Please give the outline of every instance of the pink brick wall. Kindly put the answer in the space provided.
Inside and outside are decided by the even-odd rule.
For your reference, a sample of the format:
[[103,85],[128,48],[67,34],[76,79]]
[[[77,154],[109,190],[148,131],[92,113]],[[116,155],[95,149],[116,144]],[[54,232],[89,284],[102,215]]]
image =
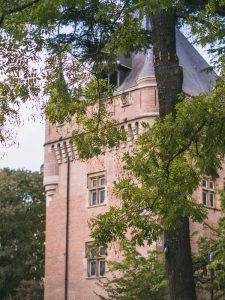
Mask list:
[[[88,220],[100,213],[104,212],[111,206],[119,203],[112,194],[113,182],[121,175],[122,169],[119,158],[122,152],[128,149],[128,144],[123,148],[121,147],[120,152],[110,151],[106,151],[105,155],[83,162],[76,160],[70,161],[70,180],[69,243],[68,247],[69,251],[68,262],[69,273],[68,284],[68,299],[85,300],[98,299],[93,292],[98,290],[96,283],[96,279],[87,278],[87,260],[85,256],[85,242],[90,241],[90,230],[88,226]],[[67,163],[62,161],[59,165],[52,146],[63,142],[58,139],[70,136],[72,125],[67,124],[62,127],[53,126],[46,124],[45,168],[45,169],[45,181],[51,180],[55,181],[53,187],[47,184],[46,189],[49,196],[46,219],[46,247],[45,280],[45,300],[60,300],[64,299],[65,284],[65,260],[66,206],[67,184]],[[129,123],[134,125],[138,120],[139,124],[144,120],[153,123],[154,117],[158,111],[158,103],[155,82],[150,79],[148,87],[137,89],[131,92],[132,104],[121,108],[120,101],[120,96],[115,96],[113,107],[115,114],[115,118],[126,125]],[[87,183],[87,174],[92,173],[97,171],[105,171],[107,179],[107,200],[106,205],[95,207],[89,207]],[[120,259],[120,255],[114,250],[118,247],[116,246],[109,249],[107,259]],[[218,211],[210,210],[209,215],[210,222],[218,219]],[[201,225],[195,224],[191,225],[192,230],[198,229],[203,233]],[[197,190],[196,194],[197,198],[201,199],[201,192]]]

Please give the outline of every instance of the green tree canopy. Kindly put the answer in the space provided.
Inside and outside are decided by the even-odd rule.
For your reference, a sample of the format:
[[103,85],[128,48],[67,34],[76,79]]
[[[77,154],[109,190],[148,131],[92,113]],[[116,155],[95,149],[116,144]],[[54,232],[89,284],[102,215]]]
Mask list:
[[[3,74],[8,74],[2,84],[2,116],[0,120],[2,125],[2,141],[7,139],[9,132],[3,125],[8,121],[16,119],[21,101],[26,101],[32,97],[36,99],[41,90],[51,98],[46,110],[47,116],[53,123],[71,119],[72,115],[76,117],[79,124],[79,132],[74,132],[73,139],[78,146],[78,152],[83,159],[101,153],[101,137],[103,132],[105,138],[102,144],[111,147],[117,146],[115,140],[125,138],[112,129],[116,122],[111,115],[105,113],[107,106],[101,99],[108,93],[107,99],[111,99],[111,89],[106,88],[103,82],[98,83],[98,92],[96,97],[96,85],[92,81],[102,79],[109,73],[115,70],[118,53],[127,54],[148,48],[152,42],[151,33],[142,27],[141,15],[145,14],[150,16],[157,12],[171,10],[175,12],[177,26],[188,25],[190,30],[202,45],[210,44],[210,51],[214,52],[220,65],[223,63],[224,43],[224,1],[199,0],[195,1],[170,1],[166,0],[158,1],[153,0],[149,1],[139,0],[127,1],[95,0],[91,1],[59,0],[23,0],[19,1],[11,1],[10,5],[4,1],[0,2],[1,21],[2,53],[8,65],[12,61],[11,68],[3,68]],[[45,84],[44,91],[39,84],[41,77],[36,68],[30,69],[27,56],[29,52],[29,60],[38,61],[38,53],[40,49],[47,49],[48,55],[45,64],[45,69],[42,74]],[[88,107],[97,104],[99,108],[93,118],[87,117]],[[79,101],[88,94],[91,101],[84,102]],[[105,126],[103,122],[111,122],[111,126]],[[15,53],[14,58],[10,58],[11,52]],[[91,130],[92,134],[86,135]],[[89,143],[92,147],[86,147]],[[86,153],[82,149],[86,149]]]
[[[223,65],[224,41],[224,0],[213,1],[209,0],[190,1],[184,0],[176,1],[166,0],[154,1],[136,0],[130,1],[90,0],[74,1],[76,0],[54,1],[41,0],[24,10],[7,14],[3,19],[2,24],[7,35],[21,41],[9,25],[14,21],[22,25],[26,38],[30,33],[36,33],[38,46],[43,39],[49,54],[45,69],[45,94],[49,95],[49,104],[46,110],[48,119],[53,123],[64,120],[68,121],[73,117],[79,126],[78,131],[74,131],[72,140],[78,143],[78,151],[81,158],[88,158],[101,153],[103,146],[113,147],[118,145],[118,139],[125,139],[115,126],[116,122],[111,114],[106,114],[108,101],[101,101],[106,98],[111,100],[112,90],[103,79],[105,75],[117,67],[115,61],[119,52],[126,54],[145,49],[152,43],[155,57],[155,71],[159,94],[159,108],[161,120],[157,122],[152,131],[148,130],[139,140],[139,151],[131,158],[128,154],[125,158],[128,169],[140,185],[135,185],[129,178],[117,186],[117,193],[122,193],[122,207],[100,217],[94,223],[95,231],[93,235],[97,240],[108,241],[115,238],[123,238],[128,227],[132,229],[133,241],[141,245],[146,237],[149,243],[164,229],[171,246],[171,255],[167,261],[167,265],[178,284],[170,285],[171,296],[175,287],[177,296],[183,295],[195,300],[195,293],[191,278],[191,259],[183,264],[173,252],[176,247],[173,237],[176,233],[182,254],[177,256],[183,259],[190,256],[188,217],[201,221],[205,215],[202,207],[195,205],[191,198],[192,194],[203,174],[216,176],[216,168],[220,166],[220,159],[224,154],[224,143],[220,141],[221,133],[224,128],[224,110],[222,104],[224,85],[220,83],[209,98],[202,95],[191,102],[177,97],[182,91],[182,71],[176,55],[175,27],[188,24],[191,31],[202,44],[208,44],[214,47],[214,53],[220,56],[219,64]],[[150,15],[152,31],[143,30],[141,15]],[[159,59],[159,53],[172,53],[172,59],[166,62]],[[205,98],[209,101],[205,117],[202,109],[198,105]],[[215,109],[215,98],[218,92],[220,96],[218,104],[222,113]],[[179,223],[184,225],[185,232],[173,228]],[[190,120],[187,107],[193,112],[194,123]],[[91,105],[96,109],[92,116],[88,113]],[[205,123],[201,123],[196,114],[204,117]],[[183,100],[183,106],[175,106],[179,100]],[[153,194],[160,205],[156,208]],[[206,153],[210,158],[211,165],[207,163]],[[186,117],[189,122],[180,119],[179,116]],[[174,266],[179,267],[179,271],[174,273]],[[210,142],[214,132],[215,143]],[[186,284],[184,289],[179,278]],[[195,109],[201,109],[196,113],[193,107],[196,103]],[[129,189],[133,189],[133,195],[129,194]],[[129,205],[137,210],[129,210]],[[215,151],[209,151],[208,145]],[[104,224],[101,230],[98,224]],[[190,290],[194,292],[188,296]],[[184,272],[183,265],[187,266]],[[143,164],[139,160],[141,156]],[[175,231],[169,231],[172,227]],[[163,145],[168,147],[168,151]]]
[[[20,295],[19,299],[24,299],[29,295],[31,299],[43,299],[44,254],[45,206],[45,199],[43,186],[42,184],[43,178],[41,174],[37,172],[33,172],[22,170],[16,170],[2,169],[0,172],[0,260],[0,299],[8,299],[9,296]],[[37,293],[36,297],[32,298],[32,292]]]
[[131,236],[135,243],[141,245],[147,240],[150,244],[158,239],[158,235],[165,229],[178,226],[180,216],[189,216],[195,221],[201,222],[207,216],[202,204],[197,204],[192,197],[193,193],[197,188],[201,179],[205,176],[211,176],[217,179],[218,171],[222,165],[225,149],[224,131],[225,127],[224,88],[224,82],[209,95],[202,95],[197,97],[192,101],[185,99],[176,107],[177,113],[175,120],[171,114],[166,116],[163,120],[157,119],[154,125],[150,127],[146,124],[146,131],[138,138],[136,150],[131,154],[127,153],[124,157],[124,167],[126,171],[124,178],[115,185],[115,194],[122,198],[122,206],[110,209],[107,213],[101,215],[93,221],[93,237],[101,243],[105,243],[118,239],[126,239],[127,228],[132,228]]
[[214,228],[213,234],[214,232],[213,238],[209,238],[205,237],[200,238],[198,242],[199,246],[198,252],[194,256],[194,263],[195,275],[197,283],[197,287],[201,290],[206,290],[214,294],[214,299],[224,299],[225,295],[225,251],[224,253],[225,245],[225,195],[224,190],[221,194],[221,216],[218,223],[218,226]]
[[155,251],[149,251],[145,257],[137,251],[134,246],[133,246],[128,243],[124,243],[121,247],[121,251],[123,255],[123,260],[119,262],[111,261],[106,263],[109,265],[109,270],[113,275],[111,279],[102,279],[99,284],[103,289],[106,296],[98,295],[101,300],[128,300],[132,299],[139,300],[157,300],[165,298],[166,282],[165,265],[163,257],[160,260],[158,253]]

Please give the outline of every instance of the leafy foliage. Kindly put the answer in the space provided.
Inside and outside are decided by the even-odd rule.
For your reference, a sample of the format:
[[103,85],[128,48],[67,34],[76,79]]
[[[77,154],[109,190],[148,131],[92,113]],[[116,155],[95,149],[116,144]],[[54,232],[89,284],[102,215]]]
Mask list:
[[7,142],[13,134],[10,130],[10,124],[17,125],[20,123],[20,115],[19,117],[20,106],[27,101],[33,102],[34,107],[41,90],[40,78],[38,74],[38,69],[31,65],[33,63],[38,61],[38,53],[35,47],[35,43],[28,40],[23,40],[22,42],[18,43],[10,37],[2,33],[0,36],[0,57],[1,61],[0,74],[1,75],[0,86],[0,138],[0,143]]
[[[222,211],[222,215],[219,221],[218,226],[215,230],[215,234],[214,238],[208,238],[204,237],[199,239],[198,243],[199,247],[198,253],[195,254],[194,259],[195,276],[196,278],[198,288],[209,291],[213,289],[214,293],[214,299],[224,299],[225,295],[225,255],[224,251],[225,247],[225,219],[224,212],[225,196],[224,191],[221,195]],[[211,261],[209,260],[211,255]]]
[[[115,87],[108,83],[108,74],[112,74],[117,68],[117,59],[119,51],[127,55],[132,51],[137,51],[142,49],[146,49],[150,42],[149,34],[146,30],[142,28],[141,19],[132,17],[133,6],[123,1],[86,1],[82,2],[76,1],[65,1],[63,4],[59,2],[58,8],[54,7],[49,16],[50,20],[53,18],[54,28],[53,33],[47,40],[48,48],[50,52],[50,58],[48,61],[48,72],[47,83],[45,91],[49,92],[50,100],[46,108],[46,115],[52,123],[72,120],[78,125],[72,135],[72,140],[76,144],[78,153],[81,159],[86,159],[104,153],[104,147],[114,148],[118,146],[121,140],[125,141],[125,133],[119,131],[116,126],[117,122],[114,118],[110,108],[112,101],[112,97]],[[55,21],[55,13],[59,14],[60,24]],[[46,24],[37,24],[41,28],[45,28]],[[67,26],[68,32],[64,30],[64,26]]]
[[[80,157],[84,159],[104,152],[104,146],[115,147],[124,136],[116,128],[116,122],[111,114],[107,114],[107,105],[102,99],[110,99],[111,88],[108,96],[100,91],[102,87],[107,85],[102,82],[96,87],[97,92],[91,88],[91,98],[81,102],[83,95],[87,96],[90,87],[96,86],[105,75],[114,71],[116,67],[116,59],[119,52],[128,53],[145,49],[151,44],[150,34],[142,28],[140,18],[134,13],[138,10],[148,15],[166,10],[176,11],[177,19],[182,26],[187,22],[202,44],[208,43],[216,47],[216,53],[221,55],[220,63],[224,63],[222,56],[224,52],[224,1],[201,0],[197,1],[145,0],[121,1],[99,0],[88,1],[63,0],[53,0],[31,1],[32,6],[22,11],[19,5],[29,4],[28,0],[18,2],[12,1],[12,7],[10,11],[1,0],[2,13],[1,24],[13,40],[21,42],[25,36],[29,36],[28,27],[36,38],[34,42],[42,47],[43,37],[50,57],[47,61],[45,78],[46,82],[45,91],[50,97],[46,112],[51,122],[73,121],[79,125],[73,133],[73,141],[77,143]],[[200,222],[206,215],[202,206],[196,206],[192,198],[192,194],[204,174],[216,176],[220,161],[224,154],[224,147],[222,133],[224,129],[224,109],[220,101],[223,97],[224,85],[221,84],[211,97],[200,96],[191,104],[185,100],[184,105],[177,108],[182,118],[169,116],[163,121],[158,120],[154,126],[141,136],[138,142],[138,148],[133,157],[127,153],[125,160],[129,176],[116,185],[116,194],[122,196],[123,202],[121,208],[112,208],[107,214],[96,219],[93,224],[95,231],[92,236],[105,242],[119,238],[124,240],[128,228],[131,228],[132,243],[143,244],[143,239],[151,243],[163,230],[177,226],[180,216],[186,216]],[[4,116],[17,115],[17,110],[9,105],[10,98],[3,108],[3,124],[5,124]],[[23,87],[15,99],[20,99],[21,94],[26,100],[31,93],[29,89],[29,85],[19,85],[17,81],[15,85]],[[219,101],[214,103],[214,96],[219,96]],[[14,88],[10,97],[14,99]],[[11,87],[7,81],[6,90]],[[218,103],[219,110],[215,110]],[[216,141],[212,141],[216,136]]]
[[[209,44],[213,47],[213,51],[221,57],[220,61],[222,65],[224,46],[224,0],[216,1],[207,0],[189,1],[184,0],[174,1],[167,0],[157,1],[134,0],[130,1],[92,0],[77,1],[73,0],[21,0],[19,1],[11,1],[9,6],[5,1],[0,1],[0,13],[1,37],[6,35],[7,39],[2,41],[2,52],[7,64],[10,59],[11,48],[17,59],[12,60],[12,68],[4,68],[3,72],[6,78],[2,83],[2,97],[4,97],[0,119],[1,133],[0,137],[3,142],[10,136],[9,128],[3,125],[15,120],[19,122],[18,111],[21,101],[26,101],[31,98],[42,98],[40,83],[41,78],[35,69],[31,70],[29,61],[38,62],[37,53],[42,49],[47,49],[48,53],[42,78],[45,83],[44,93],[49,96],[50,100],[46,108],[47,116],[52,123],[67,121],[74,117],[80,126],[73,135],[72,139],[78,146],[81,158],[86,158],[103,153],[104,146],[115,147],[123,137],[115,128],[116,121],[112,115],[106,120],[106,108],[100,109],[97,114],[89,115],[87,120],[87,106],[94,106],[103,98],[111,99],[111,86],[108,93],[101,93],[101,83],[98,90],[99,98],[93,96],[92,101],[79,101],[87,96],[89,88],[88,82],[93,86],[93,79],[97,82],[109,74],[114,72],[117,67],[117,62],[118,53],[128,54],[149,48],[151,44],[151,33],[143,28],[141,14],[149,15],[164,10],[172,9],[176,11],[178,24],[189,24],[192,31],[202,45]],[[106,121],[106,125],[98,126],[99,132],[95,130],[101,112],[103,115],[102,120]],[[102,143],[99,139],[104,136]],[[22,66],[18,72],[18,65]],[[86,149],[89,154],[84,154]],[[90,143],[91,147],[86,147]],[[79,116],[82,111],[82,117]]]
[[192,31],[197,37],[198,42],[204,47],[210,45],[208,52],[214,55],[214,61],[221,66],[225,62],[223,62],[225,51],[224,34],[225,34],[224,30],[225,22],[225,5],[223,0],[215,1],[210,0],[208,1],[202,1],[202,10],[195,10],[188,15],[187,20],[187,24],[190,24]]
[[16,171],[14,170],[4,169],[0,171],[0,217],[1,221],[0,226],[0,299],[6,299],[10,296],[22,296],[18,299],[25,299],[32,292],[36,290],[37,297],[28,299],[43,299],[43,290],[44,262],[44,248],[45,208],[45,203],[44,190],[42,184],[42,175],[37,172],[32,172],[20,170]]
[[224,135],[225,117],[224,94],[224,83],[221,81],[221,85],[214,89],[210,95],[201,95],[192,100],[185,98],[176,106],[177,112],[175,119],[172,115],[167,115],[164,120],[158,118],[151,128],[146,123],[146,131],[137,139],[137,147],[133,154],[127,153],[124,158],[125,177],[115,185],[115,195],[122,199],[121,207],[112,208],[92,221],[93,238],[103,244],[117,240],[125,239],[128,227],[131,231],[131,239],[135,244],[142,245],[145,240],[150,244],[157,239],[159,234],[165,229],[174,228],[178,225],[180,216],[186,216],[191,218],[195,221],[200,222],[206,217],[206,212],[202,204],[197,205],[192,196],[203,176],[207,175],[216,178],[218,170],[221,166],[225,151]]
[[[198,40],[203,44],[218,45],[215,53],[223,55],[224,49],[224,1],[201,0],[195,1],[181,0],[177,1],[165,0],[156,1],[136,0],[131,1],[89,0],[23,0],[12,1],[9,8],[4,1],[0,1],[1,16],[0,23],[2,29],[1,36],[6,36],[6,41],[2,43],[3,47],[10,40],[5,56],[6,61],[10,55],[10,48],[15,47],[24,63],[13,60],[13,68],[3,70],[6,80],[1,88],[2,102],[2,117],[0,114],[0,125],[4,125],[7,119],[14,120],[21,100],[25,101],[39,92],[37,77],[31,74],[26,53],[32,53],[36,62],[35,52],[44,46],[48,51],[45,73],[45,94],[49,95],[50,101],[46,108],[47,116],[52,123],[70,121],[78,124],[71,139],[77,143],[79,155],[84,159],[103,153],[105,146],[112,148],[118,146],[120,139],[124,140],[124,134],[116,130],[116,121],[108,111],[112,90],[103,79],[116,69],[116,60],[119,52],[126,54],[148,48],[151,43],[151,34],[142,28],[142,21],[136,10],[148,15],[170,9],[176,12],[177,22],[181,25],[189,23],[193,33],[198,35]],[[224,154],[222,133],[224,129],[224,108],[222,104],[224,85],[221,83],[211,96],[200,96],[191,104],[186,99],[178,108],[178,117],[174,120],[172,116],[167,116],[163,122],[159,120],[138,140],[138,149],[134,156],[127,154],[125,160],[129,176],[116,185],[116,194],[122,196],[123,203],[121,208],[112,209],[105,215],[96,220],[93,226],[97,228],[104,221],[106,226],[100,232],[93,234],[100,239],[102,235],[106,241],[124,237],[128,227],[132,228],[132,240],[141,245],[146,238],[150,244],[166,228],[177,225],[179,216],[189,216],[194,220],[200,221],[206,216],[203,207],[195,205],[192,195],[204,173],[216,176],[220,161]],[[7,134],[1,129],[2,142],[6,139]],[[15,66],[22,64],[22,71],[15,70]],[[26,49],[25,41],[30,46]],[[218,95],[218,102],[213,100]],[[25,82],[26,75],[29,80]]]
[[[43,19],[41,9],[38,17],[41,19],[30,20],[42,29],[46,30],[50,33],[47,44],[51,58],[59,56],[62,63],[59,72],[64,73],[64,79],[59,77],[54,78],[48,89],[50,100],[46,110],[47,116],[53,124],[58,119],[67,121],[74,115],[74,121],[79,124],[72,137],[78,148],[78,152],[81,158],[88,158],[103,153],[105,145],[110,148],[117,146],[120,141],[125,139],[117,131],[115,127],[116,122],[111,114],[106,118],[107,105],[101,104],[102,109],[92,114],[86,113],[102,99],[111,99],[111,86],[102,93],[102,81],[99,86],[99,81],[115,70],[118,53],[128,54],[141,50],[145,50],[151,46],[151,32],[142,28],[141,14],[150,14],[164,10],[172,9],[176,11],[178,25],[189,24],[192,31],[202,45],[208,44],[213,45],[223,43],[224,5],[223,1],[219,1],[215,6],[212,1],[201,0],[197,1],[145,1],[141,0],[127,1],[111,1],[107,0],[97,1],[71,1],[58,1],[50,8],[48,7],[48,19],[50,26]],[[59,97],[62,90],[60,82],[61,79],[66,81],[69,92]],[[88,101],[79,101],[86,98],[89,88],[89,83],[92,88],[94,85],[99,96],[95,97],[96,92],[89,93]],[[58,69],[58,65],[50,64],[49,69],[51,74]],[[101,126],[96,125],[102,113]],[[214,49],[217,55],[223,53],[218,49]],[[200,29],[204,22],[204,30]],[[140,14],[136,14],[139,9]],[[92,80],[96,81],[95,85]]]
[[163,259],[159,259],[156,252],[150,250],[146,256],[141,255],[132,245],[126,243],[122,245],[122,252],[124,259],[120,262],[108,262],[109,268],[109,272],[113,275],[111,279],[104,279],[99,284],[103,289],[107,296],[97,295],[103,300],[114,300],[118,299],[123,300],[128,300],[132,299],[141,300],[156,300],[163,299],[165,295],[166,280],[165,279],[165,267]]
[[1,96],[0,101],[0,142],[5,144],[10,141],[13,142],[15,137],[12,129],[15,129],[15,125],[20,124],[20,108],[22,104],[29,101],[33,104],[33,107],[37,107],[37,99],[40,106],[43,104],[39,97],[41,93],[41,84],[40,67],[37,65],[40,60],[40,51],[42,48],[43,42],[42,38],[34,29],[28,26],[22,17],[21,13],[25,10],[27,10],[41,0],[21,0],[19,1],[10,1],[10,3],[5,1],[0,1],[0,57],[1,61],[0,74],[0,92]]

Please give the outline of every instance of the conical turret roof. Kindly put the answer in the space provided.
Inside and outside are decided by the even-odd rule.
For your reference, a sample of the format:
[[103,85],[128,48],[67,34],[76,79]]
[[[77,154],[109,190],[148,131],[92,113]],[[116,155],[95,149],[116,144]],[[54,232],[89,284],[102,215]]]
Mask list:
[[[178,29],[176,32],[176,40],[177,54],[179,58],[179,63],[183,70],[183,92],[191,96],[195,96],[204,93],[208,93],[214,87],[217,76],[214,71],[208,71],[209,65],[193,46],[189,42]],[[144,53],[138,53],[132,55],[132,69],[128,76],[118,88],[118,93],[128,89],[135,88],[139,79],[149,77],[155,77],[155,74],[153,60],[153,52],[151,48]]]

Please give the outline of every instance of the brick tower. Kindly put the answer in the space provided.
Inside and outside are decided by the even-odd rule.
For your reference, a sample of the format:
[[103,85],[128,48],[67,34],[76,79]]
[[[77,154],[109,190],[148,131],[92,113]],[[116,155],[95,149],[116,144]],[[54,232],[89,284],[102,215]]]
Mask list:
[[[143,130],[141,125],[142,121],[148,121],[151,125],[158,114],[157,88],[154,71],[152,50],[132,55],[130,61],[121,57],[116,79],[118,87],[113,99],[112,110],[121,127],[128,132],[128,142],[121,145],[119,150],[106,150],[105,154],[87,161],[80,161],[77,156],[76,149],[70,141],[73,124],[61,124],[57,126],[46,123],[44,178],[47,210],[46,215],[46,252],[45,275],[45,300],[60,300],[64,299],[75,300],[83,300],[98,299],[94,292],[98,289],[96,282],[98,277],[107,276],[107,266],[104,259],[118,259],[118,254],[113,249],[105,251],[103,247],[92,251],[90,247],[91,243],[88,220],[97,215],[104,212],[111,206],[119,204],[119,200],[112,195],[113,182],[121,176],[122,169],[120,162],[122,154],[132,146],[135,139]],[[209,66],[195,49],[188,42],[178,30],[177,35],[177,51],[184,75],[183,90],[186,94],[193,96],[210,91],[215,82],[215,73],[201,72]],[[225,175],[222,170],[220,180],[213,182],[210,178],[205,180],[202,186],[195,193],[196,201],[203,203],[209,207],[209,222],[215,222],[218,218],[218,212],[219,204],[214,194],[215,186],[222,188]],[[198,229],[201,234],[204,230],[199,224],[191,224],[192,229]]]

